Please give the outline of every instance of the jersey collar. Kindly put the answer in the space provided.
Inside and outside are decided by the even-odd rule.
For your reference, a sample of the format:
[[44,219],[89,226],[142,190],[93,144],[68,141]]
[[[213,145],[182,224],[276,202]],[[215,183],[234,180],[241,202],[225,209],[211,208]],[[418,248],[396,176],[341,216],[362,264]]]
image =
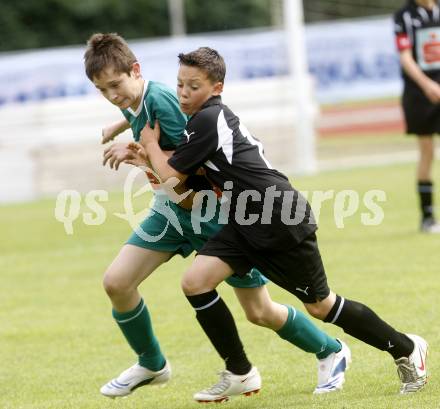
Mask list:
[[221,96],[212,96],[202,105],[201,109],[214,105],[219,105],[222,103]]
[[148,88],[149,82],[150,81],[144,81],[143,90],[142,96],[139,104],[135,111],[132,110],[131,107],[128,107],[127,110],[130,114],[136,117],[138,117],[142,110],[144,103],[144,99]]

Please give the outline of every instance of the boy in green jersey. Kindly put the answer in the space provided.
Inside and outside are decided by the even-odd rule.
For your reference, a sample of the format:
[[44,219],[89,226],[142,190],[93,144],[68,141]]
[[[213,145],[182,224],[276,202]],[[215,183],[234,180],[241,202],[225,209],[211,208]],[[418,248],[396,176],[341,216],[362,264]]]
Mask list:
[[[112,303],[114,318],[128,342],[138,357],[138,362],[102,387],[101,394],[110,397],[126,396],[142,385],[166,383],[171,375],[171,368],[163,353],[155,336],[147,307],[138,290],[138,286],[156,269],[176,254],[186,257],[194,251],[200,249],[208,239],[217,233],[222,227],[218,222],[218,214],[211,221],[200,223],[200,231],[195,232],[192,225],[191,212],[170,200],[160,188],[159,181],[149,174],[150,181],[155,191],[155,200],[150,213],[124,245],[105,273],[103,282],[104,288]],[[103,143],[109,142],[125,129],[132,128],[134,141],[139,141],[140,133],[147,122],[161,121],[160,147],[172,151],[183,140],[187,117],[181,112],[175,93],[164,85],[154,81],[147,81],[142,78],[140,65],[124,40],[116,34],[94,34],[88,41],[85,56],[85,67],[87,75],[104,97],[120,109],[125,119],[103,129]],[[318,371],[318,393],[321,385],[327,383],[336,363],[343,344],[320,330],[299,311],[290,306],[282,305],[272,301],[265,285],[268,281],[258,270],[253,269],[243,278],[231,277],[226,280],[233,288],[250,322],[272,329],[282,338],[308,352],[315,353],[319,360]],[[219,351],[226,363],[226,371],[233,376],[242,376],[252,381],[252,392],[257,392],[261,385],[261,379],[257,369],[249,363],[234,323],[234,332],[225,335],[228,346],[228,356],[223,356],[223,351]],[[115,143],[104,151],[104,162],[117,169],[121,163],[145,165],[145,161],[125,143]],[[187,184],[200,185],[205,189],[208,182],[202,177]],[[169,215],[177,215],[178,225],[170,223]],[[243,393],[248,393],[248,381],[243,381]],[[149,237],[161,237],[160,240],[146,240],[144,232]],[[230,314],[223,319],[233,322],[233,318]],[[343,386],[341,382],[335,390]]]

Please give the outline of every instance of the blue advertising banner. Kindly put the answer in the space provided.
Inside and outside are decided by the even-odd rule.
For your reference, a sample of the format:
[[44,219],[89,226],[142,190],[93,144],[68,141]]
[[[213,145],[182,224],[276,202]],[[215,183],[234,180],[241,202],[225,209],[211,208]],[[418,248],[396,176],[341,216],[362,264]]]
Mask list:
[[[315,95],[319,101],[328,103],[349,100],[395,96],[401,91],[398,56],[395,52],[391,17],[383,17],[374,19],[314,24],[306,27],[306,37],[309,69],[314,79]],[[174,87],[177,69],[177,54],[203,46],[208,46],[218,49],[227,62],[227,81],[241,81],[252,78],[286,75],[288,71],[286,53],[288,40],[280,29],[244,32],[229,32],[217,34],[193,35],[177,39],[170,38],[146,41],[129,41],[141,64],[144,77],[164,82]],[[76,96],[97,92],[85,76],[83,66],[84,46],[0,54],[0,106],[9,103],[42,100],[55,97]]]

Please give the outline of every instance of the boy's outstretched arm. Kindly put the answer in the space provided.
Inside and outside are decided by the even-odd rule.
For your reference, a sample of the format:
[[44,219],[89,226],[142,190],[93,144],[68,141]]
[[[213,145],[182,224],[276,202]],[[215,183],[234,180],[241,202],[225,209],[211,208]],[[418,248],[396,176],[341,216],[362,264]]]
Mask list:
[[128,129],[130,128],[130,125],[128,121],[124,118],[112,124],[107,126],[102,129],[102,139],[101,143],[104,144],[108,142],[113,140],[116,136]]
[[162,150],[159,145],[160,129],[158,121],[156,121],[153,130],[148,122],[141,132],[140,143],[143,147],[154,170],[159,176],[162,182],[165,183],[172,178],[177,178],[180,184],[184,183],[188,176],[179,172],[169,165],[168,162],[169,156],[164,152]]

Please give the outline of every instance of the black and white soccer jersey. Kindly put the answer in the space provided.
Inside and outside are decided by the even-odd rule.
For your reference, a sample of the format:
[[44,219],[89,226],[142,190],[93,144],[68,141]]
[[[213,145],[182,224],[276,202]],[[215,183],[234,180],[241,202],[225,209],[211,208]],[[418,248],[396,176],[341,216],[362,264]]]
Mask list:
[[[440,84],[440,0],[436,3],[432,9],[426,9],[416,4],[415,0],[410,0],[405,7],[394,14],[396,47],[401,52],[410,48],[414,60],[426,76]],[[426,135],[440,133],[440,105],[431,102],[417,83],[402,69],[402,75],[404,82],[404,90],[402,96],[402,104],[405,120],[407,134]]]
[[230,209],[228,222],[245,235],[255,248],[275,247],[281,245],[290,245],[298,243],[316,230],[309,203],[290,184],[287,177],[272,167],[264,155],[262,144],[252,136],[236,115],[226,106],[222,104],[221,96],[210,98],[196,114],[188,121],[185,131],[186,141],[179,145],[174,154],[168,161],[173,168],[184,174],[192,174],[202,165],[205,169],[208,177],[221,188],[230,201]]
[[[414,0],[410,0],[407,5],[395,13],[394,18],[394,29],[397,49],[400,51],[411,48],[414,59],[425,74],[431,77],[438,77],[440,73],[440,1],[437,2],[432,9],[427,9],[418,5]],[[403,72],[403,76],[405,80],[413,81]]]

